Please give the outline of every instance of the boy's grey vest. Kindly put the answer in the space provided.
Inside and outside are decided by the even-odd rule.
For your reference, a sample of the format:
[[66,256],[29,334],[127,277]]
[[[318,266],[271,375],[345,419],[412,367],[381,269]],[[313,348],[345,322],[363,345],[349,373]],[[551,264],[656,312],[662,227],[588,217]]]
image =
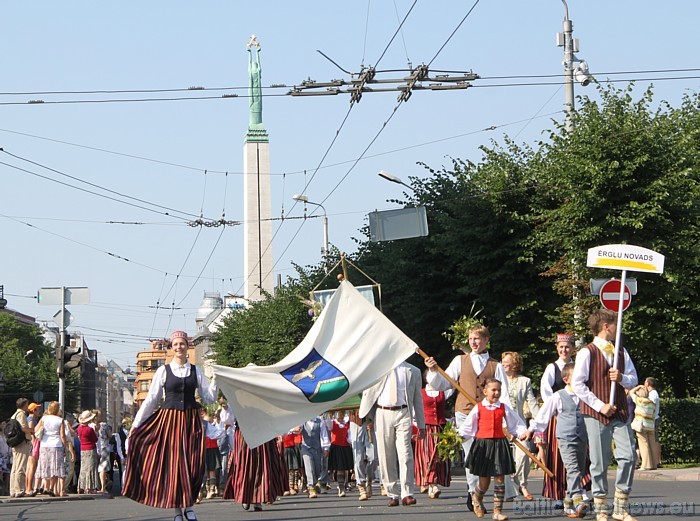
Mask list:
[[564,389],[557,391],[560,397],[562,405],[562,411],[558,413],[556,429],[556,437],[569,441],[573,441],[577,438],[583,440],[587,440],[587,435],[582,413],[570,394]]

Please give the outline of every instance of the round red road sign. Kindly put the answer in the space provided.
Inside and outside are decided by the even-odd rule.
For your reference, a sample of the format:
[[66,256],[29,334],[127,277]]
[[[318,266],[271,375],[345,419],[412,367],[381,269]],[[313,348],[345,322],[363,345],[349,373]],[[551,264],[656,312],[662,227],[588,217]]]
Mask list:
[[[600,301],[604,308],[615,312],[619,312],[619,303],[621,280],[613,279],[606,282],[602,285],[599,293]],[[625,285],[623,301],[623,307],[622,311],[626,311],[630,305],[632,297],[629,287]]]

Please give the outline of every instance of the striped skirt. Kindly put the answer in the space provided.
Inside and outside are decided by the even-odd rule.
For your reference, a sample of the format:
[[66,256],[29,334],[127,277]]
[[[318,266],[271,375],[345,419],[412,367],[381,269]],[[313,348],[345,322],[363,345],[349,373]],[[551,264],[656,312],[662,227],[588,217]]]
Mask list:
[[547,466],[554,475],[552,479],[545,473],[544,480],[542,496],[554,500],[563,500],[566,495],[566,471],[558,449],[558,442],[556,436],[557,417],[552,417],[547,428],[547,449],[546,447]]
[[185,508],[193,505],[201,487],[204,473],[205,441],[202,422],[198,409],[183,410],[160,409],[132,432],[129,441],[126,470],[123,483],[123,495],[142,504],[158,508]]
[[442,431],[443,426],[426,424],[426,434],[425,439],[416,439],[414,458],[414,472],[417,486],[426,486],[433,484],[448,487],[451,482],[450,461],[441,461],[438,456],[436,445],[437,440],[436,436]]
[[240,430],[235,429],[233,453],[230,459],[230,466],[223,496],[224,499],[232,499],[236,502],[243,504],[272,503],[283,494],[288,485],[288,472],[283,457],[275,440],[271,440],[253,449],[249,448]]

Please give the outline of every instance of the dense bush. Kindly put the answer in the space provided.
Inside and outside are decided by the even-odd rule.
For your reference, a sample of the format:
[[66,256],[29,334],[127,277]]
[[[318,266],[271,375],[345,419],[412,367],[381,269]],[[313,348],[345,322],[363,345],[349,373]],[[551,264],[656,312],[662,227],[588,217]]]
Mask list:
[[659,436],[662,449],[662,461],[666,463],[691,462],[700,462],[700,421],[700,400],[691,398],[685,399],[671,399],[661,399],[660,410],[660,417]]

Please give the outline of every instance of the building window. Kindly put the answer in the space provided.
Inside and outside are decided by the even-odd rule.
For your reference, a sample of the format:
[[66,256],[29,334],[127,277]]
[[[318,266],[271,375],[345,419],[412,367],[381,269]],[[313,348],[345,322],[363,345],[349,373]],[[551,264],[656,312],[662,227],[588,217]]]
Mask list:
[[141,381],[140,384],[140,390],[143,391],[148,391],[150,383],[150,381]]

